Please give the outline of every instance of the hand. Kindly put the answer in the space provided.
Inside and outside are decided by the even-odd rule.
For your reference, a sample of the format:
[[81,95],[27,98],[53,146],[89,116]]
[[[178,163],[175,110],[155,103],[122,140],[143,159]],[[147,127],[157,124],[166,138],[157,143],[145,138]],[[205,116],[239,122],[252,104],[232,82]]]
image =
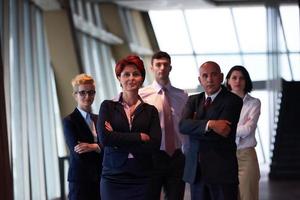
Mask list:
[[231,130],[230,126],[231,124],[232,123],[226,120],[209,120],[208,123],[208,128],[212,129],[215,132],[220,135],[224,137],[227,137],[229,134]]
[[140,133],[141,140],[144,142],[146,142],[150,140],[149,134],[148,136],[146,133]]
[[95,151],[99,151],[99,147],[98,144],[83,143],[79,142],[77,143],[79,144],[74,147],[74,151],[79,154],[90,152]]
[[108,121],[105,121],[105,127],[107,131],[112,132],[113,132],[113,129],[111,125]]

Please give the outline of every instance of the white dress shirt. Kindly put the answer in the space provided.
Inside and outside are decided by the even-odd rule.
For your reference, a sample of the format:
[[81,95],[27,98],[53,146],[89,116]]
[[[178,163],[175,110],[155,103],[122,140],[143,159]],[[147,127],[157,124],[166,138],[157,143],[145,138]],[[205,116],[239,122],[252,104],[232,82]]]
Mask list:
[[[187,136],[180,134],[178,126],[181,119],[183,110],[187,101],[188,97],[187,93],[183,90],[173,87],[170,83],[165,86],[164,86],[168,91],[168,96],[170,101],[174,127],[176,137],[175,140],[176,144],[175,147],[177,148],[181,148],[184,153],[187,147],[188,143],[188,141]],[[162,138],[160,150],[165,150],[165,137],[164,122],[164,118],[162,104],[161,100],[162,92],[162,86],[160,85],[155,81],[150,85],[140,89],[139,94],[143,100],[143,101],[156,107],[159,113],[160,123],[162,131]]]
[[241,111],[240,118],[238,123],[236,135],[236,139],[237,149],[244,149],[250,147],[255,147],[257,143],[256,139],[255,138],[255,133],[257,125],[258,120],[260,115],[261,103],[259,99],[253,97],[248,94],[246,94],[243,100],[243,106]]
[[[82,116],[85,120],[85,121],[89,127],[92,133],[94,138],[94,142],[97,142],[97,136],[95,124],[92,119],[88,119],[88,114],[87,112],[83,110],[78,107],[77,108],[80,112]],[[87,120],[91,120],[91,122],[90,122]],[[91,126],[90,124],[91,123]]]

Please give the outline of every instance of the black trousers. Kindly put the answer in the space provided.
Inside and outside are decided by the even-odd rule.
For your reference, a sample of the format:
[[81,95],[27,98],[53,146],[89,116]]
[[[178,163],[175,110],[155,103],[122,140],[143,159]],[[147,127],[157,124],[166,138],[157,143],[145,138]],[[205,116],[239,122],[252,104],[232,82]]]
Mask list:
[[205,182],[201,176],[199,164],[198,162],[197,176],[195,182],[192,184],[190,184],[191,194],[191,200],[237,200],[238,194],[238,183],[209,183]]
[[83,181],[79,182],[69,182],[69,192],[68,199],[71,200],[101,200],[100,195],[100,181],[95,182],[91,181]]
[[151,176],[150,190],[147,195],[149,200],[160,200],[161,192],[163,188],[164,194],[164,199],[173,200],[183,200],[184,196],[185,187],[185,183],[182,179],[183,175],[185,161],[185,157],[181,150],[177,149],[171,157],[165,151],[161,151],[155,154],[153,160],[154,168],[152,178]]

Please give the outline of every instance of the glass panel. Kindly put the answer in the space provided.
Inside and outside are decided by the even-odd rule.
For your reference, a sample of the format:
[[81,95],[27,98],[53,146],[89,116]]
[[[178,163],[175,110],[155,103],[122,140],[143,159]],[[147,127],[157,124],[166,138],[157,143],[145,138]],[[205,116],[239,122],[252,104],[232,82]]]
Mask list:
[[135,24],[133,18],[132,14],[132,10],[130,10],[125,8],[121,8],[119,9],[120,13],[122,22],[123,30],[124,28],[125,32],[127,39],[130,43],[135,43],[133,44],[139,45],[140,44],[138,35],[137,33]]
[[[53,105],[52,99],[48,97],[55,95],[51,92],[50,73],[50,62],[49,55],[47,49],[46,40],[44,30],[43,12],[39,9],[35,9],[36,11],[36,28],[35,26],[36,34],[36,41],[37,49],[36,56],[38,57],[37,64],[38,69],[37,70],[39,74],[37,74],[39,80],[37,82],[39,85],[39,96],[41,124],[41,132],[36,133],[41,139],[41,144],[35,146],[37,152],[39,149],[43,149],[43,157],[41,156],[39,162],[38,160],[40,171],[38,175],[43,177],[41,180],[39,187],[35,189],[40,190],[41,195],[37,195],[35,199],[41,199],[40,196],[46,196],[46,199],[54,199],[60,195],[60,184],[59,180],[58,159],[58,155],[57,148],[55,127]],[[34,174],[31,180],[35,181],[34,177],[37,177]],[[40,163],[44,163],[44,165],[40,165]],[[41,175],[45,173],[45,177]],[[33,194],[37,194],[33,192]]]
[[279,23],[278,30],[278,50],[281,52],[287,52],[287,48],[285,40],[283,33],[283,29]]
[[60,194],[56,138],[56,134],[53,124],[53,114],[52,109],[53,103],[49,97],[53,96],[52,92],[49,92],[49,79],[48,75],[49,65],[49,60],[44,31],[42,11],[32,4],[28,0],[18,1],[9,1],[9,32],[9,55],[8,70],[10,74],[9,81],[11,100],[9,111],[11,134],[11,143],[13,168],[14,190],[14,199],[56,199]]
[[27,131],[21,131],[25,129],[26,122],[21,123],[23,114],[21,104],[26,105],[24,98],[21,98],[21,89],[20,87],[23,83],[20,82],[21,76],[19,69],[20,57],[20,50],[18,40],[19,35],[18,26],[18,18],[20,17],[18,14],[18,7],[19,3],[15,0],[8,1],[9,7],[9,14],[8,18],[9,28],[8,32],[9,34],[9,56],[8,60],[9,66],[9,76],[8,80],[10,80],[9,84],[10,102],[8,111],[10,111],[10,117],[9,121],[11,122],[10,126],[11,136],[11,153],[13,166],[12,167],[13,172],[14,192],[14,198],[19,199],[30,200],[30,194],[29,161],[28,157],[29,153],[25,142]]
[[299,19],[299,7],[296,5],[291,5],[287,6],[280,6],[280,11],[282,19],[283,26],[287,41],[288,50],[291,51],[299,51],[300,49],[300,38]]
[[172,11],[150,11],[149,13],[154,30],[157,40],[161,50],[166,51],[171,54],[190,54],[193,52],[190,43],[188,34],[184,20],[183,12],[178,10],[174,10]]
[[268,91],[252,91],[250,95],[251,95],[256,98],[260,99],[261,103],[261,113],[259,118],[256,132],[256,136],[257,144],[256,149],[259,163],[263,163],[265,162],[269,163],[270,159],[270,150],[269,152],[270,146],[270,141],[269,114],[269,96]]
[[194,47],[196,53],[215,53],[220,52],[224,53],[231,52],[238,52],[238,48],[231,16],[229,8],[219,8],[217,9],[210,9],[188,10],[185,12],[188,25],[191,36],[192,43]]
[[300,81],[300,54],[290,54],[290,56],[292,68],[293,77],[295,81]]
[[197,56],[198,61],[199,65],[199,66],[205,62],[208,61],[213,61],[217,63],[218,63],[221,68],[221,71],[224,73],[224,79],[226,75],[232,66],[236,65],[241,64],[241,57],[238,55],[207,55],[203,56]]
[[292,80],[290,68],[289,66],[287,54],[284,54],[280,55],[279,59],[280,65],[280,70],[279,68],[281,76],[281,77],[287,81],[291,81]]
[[[100,98],[102,102],[105,99],[111,99],[117,95],[118,94],[117,87],[119,88],[119,83],[117,79],[114,72],[115,62],[111,59],[112,57],[111,51],[109,46],[103,43],[98,42],[98,48],[99,54],[101,57],[101,63],[99,68],[98,77],[103,77],[103,82],[101,82],[96,86],[98,87],[104,91],[105,91],[105,95],[104,95]],[[110,83],[104,85],[103,83]],[[109,67],[112,66],[114,67]]]
[[267,27],[266,22],[266,11],[265,7],[260,6],[262,7],[237,7],[233,8],[233,12],[234,18],[236,24],[237,30],[238,35],[241,46],[242,51],[251,52],[266,52],[267,43],[266,34],[267,36],[266,27]]
[[77,32],[78,39],[80,46],[81,55],[83,66],[85,73],[91,74],[90,67],[88,66],[91,66],[91,62],[89,56],[90,55],[88,37],[83,34],[79,32]]
[[172,70],[170,74],[170,79],[173,85],[176,87],[183,89],[195,89],[197,88],[199,84],[198,79],[198,69],[197,65],[193,56],[172,56]]
[[266,54],[260,54],[258,55],[244,55],[244,61],[245,65],[244,65],[247,69],[251,77],[252,81],[267,80],[268,78],[268,71],[267,58]]

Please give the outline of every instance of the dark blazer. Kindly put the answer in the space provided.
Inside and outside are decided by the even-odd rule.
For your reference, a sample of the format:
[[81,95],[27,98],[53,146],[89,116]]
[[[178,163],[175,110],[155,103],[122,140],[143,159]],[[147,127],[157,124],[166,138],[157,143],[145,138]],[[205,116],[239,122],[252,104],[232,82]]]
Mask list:
[[[182,119],[180,122],[180,132],[189,136],[190,145],[186,157],[186,161],[184,175],[184,179],[186,182],[193,183],[196,177],[197,169],[200,169],[201,176],[204,181],[208,183],[215,183],[219,184],[226,183],[238,183],[238,171],[236,155],[236,146],[235,142],[236,130],[242,106],[242,99],[236,95],[228,91],[224,86],[205,113],[203,108],[205,97],[205,92],[190,96],[187,102]],[[207,132],[205,131],[208,120],[218,120],[221,119],[231,121],[231,131],[228,137],[223,137],[212,131]],[[200,160],[200,168],[198,166],[198,160]]]
[[[78,142],[94,143],[93,135],[90,129],[86,123],[79,110],[76,108],[70,115],[66,116],[63,120],[63,126],[66,142],[69,148],[70,153],[69,160],[70,162],[68,174],[68,181],[99,181],[101,173],[102,154],[95,152],[91,152],[79,154],[74,151],[74,147],[78,144]],[[91,117],[95,124],[96,125],[97,120],[98,116],[93,114],[92,113]]]
[[[118,102],[110,100],[105,100],[101,105],[99,113],[99,119],[97,124],[100,136],[100,140],[104,147],[103,168],[109,171],[110,175],[116,172],[122,172],[120,170],[126,163],[129,153],[131,153],[137,161],[141,164],[142,168],[146,170],[152,168],[152,161],[151,157],[153,152],[159,150],[161,141],[161,128],[157,109],[153,106],[143,102],[135,109],[131,130],[130,129],[127,117],[122,104]],[[142,142],[140,135],[141,132],[148,134],[150,137],[150,141]],[[108,132],[105,128],[105,121],[109,122],[113,128],[113,132]]]

